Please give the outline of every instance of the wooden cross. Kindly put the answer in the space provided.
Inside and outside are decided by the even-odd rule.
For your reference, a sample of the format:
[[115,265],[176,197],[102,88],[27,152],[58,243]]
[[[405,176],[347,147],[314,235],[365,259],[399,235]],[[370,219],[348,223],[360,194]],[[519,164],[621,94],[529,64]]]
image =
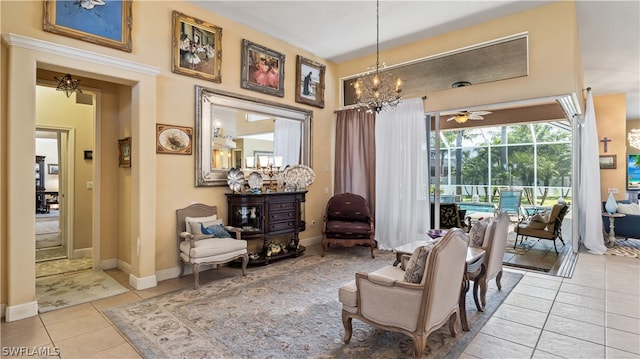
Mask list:
[[604,143],[604,153],[607,153],[608,149],[608,142],[612,142],[612,140],[607,138],[608,137],[604,137],[600,142]]

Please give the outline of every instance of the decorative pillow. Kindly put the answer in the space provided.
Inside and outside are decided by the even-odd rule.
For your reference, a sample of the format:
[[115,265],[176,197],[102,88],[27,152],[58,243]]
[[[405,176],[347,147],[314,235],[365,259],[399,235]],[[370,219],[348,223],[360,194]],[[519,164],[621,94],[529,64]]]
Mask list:
[[490,221],[490,218],[485,218],[487,219],[480,220],[473,224],[469,232],[469,237],[471,246],[481,248],[483,244],[486,230],[488,225]]
[[210,226],[216,224],[222,224],[222,220],[218,219],[217,215],[214,215],[206,217],[185,217],[186,229],[189,232],[193,234],[202,234],[200,224],[201,222],[205,224],[205,226]]
[[422,280],[423,275],[425,270],[426,262],[428,256],[431,250],[435,245],[438,241],[434,241],[434,242],[425,246],[421,246],[415,249],[410,258],[407,264],[405,271],[404,281],[406,282],[419,284]]
[[216,224],[206,227],[205,226],[203,222],[200,222],[201,229],[201,233],[205,235],[212,235],[216,238],[230,238],[231,236],[229,232],[227,232],[223,225],[224,224]]
[[623,203],[618,203],[617,212],[620,213],[625,214],[640,215],[640,206],[636,204],[632,203],[627,204]]
[[545,212],[547,213],[540,214],[536,214],[532,217],[527,226],[527,228],[534,229],[544,229],[547,225],[547,223],[549,219],[550,212]]

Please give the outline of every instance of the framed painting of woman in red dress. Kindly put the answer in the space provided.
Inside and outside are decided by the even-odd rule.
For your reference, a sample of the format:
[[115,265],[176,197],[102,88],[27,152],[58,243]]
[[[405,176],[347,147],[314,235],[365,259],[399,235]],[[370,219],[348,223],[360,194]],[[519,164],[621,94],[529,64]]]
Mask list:
[[243,38],[241,59],[242,63],[241,80],[241,88],[248,89],[280,97],[284,97],[284,73],[285,55],[257,44]]

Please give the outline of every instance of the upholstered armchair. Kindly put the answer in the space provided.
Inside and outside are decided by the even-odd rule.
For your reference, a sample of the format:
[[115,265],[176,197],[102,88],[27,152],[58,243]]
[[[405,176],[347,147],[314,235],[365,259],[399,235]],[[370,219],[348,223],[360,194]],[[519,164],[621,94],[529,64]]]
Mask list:
[[351,193],[344,193],[333,196],[328,202],[325,215],[323,219],[322,237],[322,250],[321,255],[324,256],[328,247],[332,244],[348,247],[356,245],[366,245],[370,247],[371,255],[374,259],[374,249],[376,246],[374,226],[374,220],[371,214],[368,202],[362,196]]
[[[459,302],[468,244],[466,237],[460,229],[452,229],[429,251],[426,247],[419,247],[407,262],[408,256],[403,257],[403,268],[390,265],[370,273],[356,273],[355,280],[342,286],[339,290],[339,299],[342,304],[342,319],[345,331],[344,338],[345,345],[349,343],[352,335],[352,319],[358,319],[370,325],[386,330],[403,333],[413,339],[415,358],[422,358],[429,334],[448,323],[451,334],[456,335],[455,324],[459,308]],[[406,274],[415,270],[419,271],[420,277]],[[421,259],[422,263],[415,266]]]
[[559,239],[562,243],[564,245],[561,232],[562,222],[569,208],[567,204],[563,203],[558,203],[552,207],[551,211],[547,211],[546,213],[534,215],[530,219],[522,220],[515,226],[514,230],[516,234],[516,239],[514,244],[514,248],[516,247],[519,237],[521,242],[524,240],[524,237],[533,237],[551,240],[554,242],[554,248],[557,254],[558,252],[556,242]]
[[[241,239],[240,229],[224,226],[222,222],[217,216],[217,207],[198,203],[176,210],[177,220],[176,224],[180,265],[180,278],[184,276],[185,264],[192,265],[194,277],[194,289],[199,289],[199,266],[204,265],[214,265],[217,269],[220,264],[227,263],[237,259],[242,259],[242,274],[245,275],[246,268],[248,261],[247,242]],[[230,237],[232,232],[236,238]]]

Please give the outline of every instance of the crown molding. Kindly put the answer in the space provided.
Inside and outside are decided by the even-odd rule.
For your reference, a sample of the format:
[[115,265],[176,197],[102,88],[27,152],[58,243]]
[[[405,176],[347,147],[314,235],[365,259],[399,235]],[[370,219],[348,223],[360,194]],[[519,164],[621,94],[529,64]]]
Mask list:
[[99,64],[152,76],[157,76],[160,71],[159,67],[147,65],[115,57],[71,47],[28,37],[11,33],[7,33],[2,35],[2,40],[7,46],[16,47],[43,52],[55,55],[63,56],[96,64]]

